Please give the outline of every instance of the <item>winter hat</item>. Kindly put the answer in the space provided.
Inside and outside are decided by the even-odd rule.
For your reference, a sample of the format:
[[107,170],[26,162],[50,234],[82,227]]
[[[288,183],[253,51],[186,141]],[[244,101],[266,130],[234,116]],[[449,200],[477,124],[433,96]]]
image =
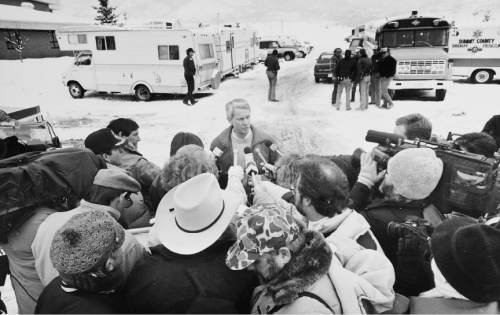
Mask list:
[[391,181],[397,193],[405,198],[413,200],[419,200],[427,198],[436,187],[441,177],[443,170],[443,163],[435,154],[434,150],[427,148],[409,148],[399,152],[388,161],[387,174]]
[[237,241],[228,251],[226,261],[226,265],[233,270],[240,270],[246,268],[257,260],[262,255],[269,252],[278,252],[281,248],[286,247],[300,236],[300,230],[298,226],[295,222],[291,212],[279,204],[261,204],[255,205],[245,210],[236,221],[237,223]]
[[133,178],[125,173],[123,170],[116,168],[100,169],[95,176],[93,184],[104,187],[111,188],[116,190],[130,192],[135,193],[141,190],[140,184]]
[[192,133],[188,132],[179,132],[173,137],[170,148],[170,155],[171,157],[175,155],[178,150],[179,149],[185,145],[194,144],[204,148],[203,142],[201,140],[198,136]]
[[50,258],[56,270],[60,273],[63,278],[81,274],[91,270],[95,267],[105,262],[111,255],[116,250],[121,246],[124,240],[124,230],[115,219],[103,211],[86,211],[86,212],[75,215],[58,230],[53,239],[50,250]]
[[113,120],[108,124],[107,128],[111,130],[116,135],[120,135],[124,137],[128,137],[132,132],[139,129],[139,125],[133,120],[128,118],[118,118]]
[[111,154],[111,149],[119,147],[125,143],[126,139],[121,139],[115,136],[115,135],[111,130],[107,128],[103,128],[88,135],[84,142],[85,147],[91,150],[96,155],[107,153],[105,154]]
[[460,293],[474,302],[486,303],[500,300],[500,229],[478,222],[472,218],[464,216],[447,220],[437,227],[431,238],[431,249],[436,263],[439,269],[448,282]]

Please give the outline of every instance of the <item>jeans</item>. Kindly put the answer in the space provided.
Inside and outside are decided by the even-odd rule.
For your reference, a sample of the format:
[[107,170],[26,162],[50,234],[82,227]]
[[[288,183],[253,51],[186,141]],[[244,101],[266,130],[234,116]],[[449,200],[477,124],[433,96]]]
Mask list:
[[276,100],[276,94],[277,76],[277,72],[271,71],[266,71],[267,76],[269,81],[268,99],[269,101],[273,100]]
[[392,81],[393,77],[387,78],[383,77],[382,76],[380,80],[381,88],[381,96],[384,102],[383,106],[385,107],[389,106],[391,107],[393,106],[393,102],[391,96],[389,95],[388,88],[390,84]]
[[343,90],[345,89],[346,97],[346,109],[348,110],[351,108],[350,105],[352,83],[351,79],[347,78],[339,82],[339,88],[338,92],[336,96],[336,107],[339,108],[340,106],[340,99],[342,95]]
[[377,105],[378,106],[380,106],[381,96],[381,90],[380,77],[379,73],[375,73],[371,75],[370,86],[370,92],[371,102]]
[[360,108],[364,110],[368,108],[369,88],[370,81],[370,77],[369,75],[362,78],[359,83],[360,91]]
[[354,102],[355,101],[356,89],[357,91],[358,82],[353,82],[352,89],[351,98],[351,102]]
[[194,76],[185,74],[184,76],[187,83],[188,89],[187,93],[184,98],[184,102],[191,101],[192,104],[195,100],[193,94],[195,82],[194,81]]
[[339,82],[337,78],[333,78],[333,84],[334,86],[332,94],[332,105],[335,105],[337,100],[337,96],[338,90]]

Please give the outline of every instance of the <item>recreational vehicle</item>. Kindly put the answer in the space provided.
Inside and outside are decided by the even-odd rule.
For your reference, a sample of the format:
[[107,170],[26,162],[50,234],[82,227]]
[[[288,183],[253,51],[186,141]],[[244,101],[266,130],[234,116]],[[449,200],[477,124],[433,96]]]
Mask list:
[[79,98],[84,96],[85,91],[94,91],[127,94],[134,94],[138,100],[149,101],[153,93],[186,93],[187,85],[184,78],[183,59],[188,48],[192,48],[197,52],[194,57],[197,71],[195,78],[195,93],[210,88],[216,89],[220,86],[221,75],[215,51],[215,39],[212,33],[202,29],[191,30],[187,29],[163,29],[86,26],[59,29],[56,34],[61,50],[70,50],[77,53],[74,64],[63,74],[63,84],[67,86],[72,97]]
[[225,25],[222,27],[213,28],[211,29],[215,36],[215,52],[217,59],[219,62],[219,71],[222,76],[225,76],[232,73],[242,72],[246,69],[259,62],[259,43],[256,31],[242,27],[229,25]]
[[474,26],[462,26],[454,27],[451,33],[449,55],[453,62],[453,75],[458,76],[469,77],[473,83],[486,83],[492,80],[496,74],[500,72],[500,25],[493,25],[486,23],[479,23]]

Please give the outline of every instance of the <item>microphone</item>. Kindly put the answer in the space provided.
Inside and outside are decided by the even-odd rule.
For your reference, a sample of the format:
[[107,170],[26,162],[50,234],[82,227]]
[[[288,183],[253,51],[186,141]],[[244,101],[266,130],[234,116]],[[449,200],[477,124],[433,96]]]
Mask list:
[[252,176],[257,174],[258,173],[258,169],[255,161],[253,155],[252,149],[250,147],[246,147],[244,148],[245,158],[245,166],[246,164],[245,170],[246,174]]
[[212,151],[212,152],[216,159],[220,158],[224,152],[220,149],[217,147],[215,147]]
[[285,155],[278,149],[278,148],[277,144],[273,143],[271,140],[266,140],[262,143],[272,151],[277,153],[281,156]]

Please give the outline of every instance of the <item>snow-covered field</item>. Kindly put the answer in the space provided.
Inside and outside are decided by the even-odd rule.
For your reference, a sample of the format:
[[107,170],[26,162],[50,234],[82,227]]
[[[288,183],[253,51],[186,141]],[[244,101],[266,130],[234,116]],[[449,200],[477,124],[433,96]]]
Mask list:
[[[411,113],[418,112],[430,118],[434,126],[434,132],[445,136],[450,131],[460,133],[480,131],[487,119],[499,112],[497,96],[500,91],[499,81],[484,85],[474,85],[462,80],[455,81],[443,102],[434,101],[431,93],[406,93],[397,100],[393,109],[385,110],[371,107],[366,111],[336,111],[331,105],[332,85],[327,83],[314,84],[313,66],[319,53],[323,50],[347,46],[341,39],[348,33],[346,28],[322,28],[319,35],[315,32],[315,37],[324,39],[315,43],[317,48],[307,58],[282,63],[278,81],[278,103],[267,102],[267,80],[264,67],[259,65],[235,78],[226,79],[219,89],[211,94],[205,94],[195,106],[186,106],[181,103],[182,97],[174,96],[160,96],[150,102],[144,103],[136,102],[132,96],[118,96],[91,94],[82,99],[72,99],[61,81],[61,73],[73,62],[72,58],[30,59],[23,61],[0,61],[0,108],[18,108],[40,105],[47,118],[53,122],[56,132],[64,143],[80,142],[91,132],[106,126],[109,121],[118,117],[129,117],[139,122],[142,141],[139,145],[140,151],[149,159],[161,166],[167,160],[171,140],[174,134],[180,131],[191,131],[200,136],[207,147],[215,136],[227,126],[224,110],[224,105],[233,98],[246,98],[252,106],[252,119],[254,124],[272,134],[280,141],[283,150],[325,154],[351,153],[357,147],[369,148],[374,146],[363,141],[368,129],[392,131],[396,118]],[[11,311],[17,310],[11,289],[2,288],[2,295],[6,300]],[[352,108],[359,106],[357,101]]]

